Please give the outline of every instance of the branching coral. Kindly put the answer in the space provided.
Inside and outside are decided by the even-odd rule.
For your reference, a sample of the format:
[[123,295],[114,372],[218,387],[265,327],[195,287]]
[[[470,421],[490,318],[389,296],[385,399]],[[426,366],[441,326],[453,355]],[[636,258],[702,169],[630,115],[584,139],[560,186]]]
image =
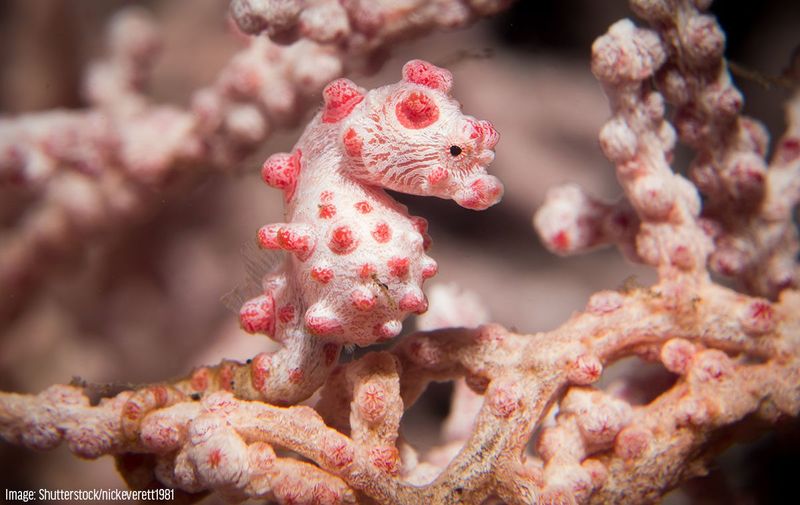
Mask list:
[[367,52],[403,37],[406,32],[441,27],[453,27],[462,26],[478,16],[495,14],[507,6],[509,0],[437,0],[429,2],[418,0],[390,1],[333,0],[232,0],[231,5],[232,15],[243,32],[253,34],[265,32],[273,39],[285,43],[302,38],[321,43],[334,43],[354,52]]
[[[465,207],[482,209],[496,202],[502,186],[482,171],[498,138],[489,124],[463,117],[449,97],[450,73],[418,60],[405,66],[403,82],[367,93],[348,81],[335,81],[324,90],[325,104],[291,154],[276,154],[264,163],[264,181],[284,191],[287,222],[264,227],[258,234],[261,246],[290,252],[278,275],[264,281],[264,294],[244,304],[240,318],[245,329],[274,336],[286,346],[278,354],[196,369],[187,379],[126,391],[92,405],[82,388],[56,385],[35,396],[0,393],[0,434],[10,441],[43,450],[64,441],[81,457],[115,454],[121,472],[132,487],[167,486],[184,491],[190,499],[212,490],[229,499],[268,498],[283,503],[482,503],[492,499],[510,504],[653,502],[682,482],[703,474],[734,428],[774,424],[800,413],[800,294],[796,289],[798,236],[792,217],[799,197],[798,94],[787,105],[788,130],[766,163],[766,134],[754,120],[740,116],[741,97],[730,82],[722,55],[725,40],[714,18],[702,13],[707,3],[684,0],[636,0],[631,6],[652,28],[641,28],[626,20],[614,24],[592,47],[592,70],[608,96],[613,116],[600,132],[600,147],[613,164],[625,195],[619,203],[604,203],[571,186],[553,190],[533,221],[546,247],[563,255],[605,244],[617,244],[628,257],[658,270],[655,285],[594,293],[584,309],[555,330],[527,335],[485,323],[484,309],[468,297],[438,292],[421,331],[402,338],[390,349],[370,352],[347,363],[337,363],[341,344],[369,344],[390,336],[405,314],[426,308],[420,289],[426,263],[424,229],[374,186],[452,198]],[[400,436],[400,420],[432,381],[458,380],[444,445],[420,455]],[[277,38],[313,35],[314,9],[351,8],[356,2],[234,2],[239,23]],[[602,390],[597,384],[606,367],[628,355],[661,365],[674,379],[665,391],[642,403],[636,382]],[[688,180],[670,167],[677,140],[696,151]],[[740,283],[738,292],[715,281],[710,272],[733,276]],[[393,168],[423,160],[417,179]],[[359,274],[367,256],[381,259],[367,277]],[[296,404],[322,385],[313,407]],[[404,250],[403,277],[391,259]],[[346,46],[351,35],[344,29],[333,38]],[[402,228],[409,242],[390,242]]]

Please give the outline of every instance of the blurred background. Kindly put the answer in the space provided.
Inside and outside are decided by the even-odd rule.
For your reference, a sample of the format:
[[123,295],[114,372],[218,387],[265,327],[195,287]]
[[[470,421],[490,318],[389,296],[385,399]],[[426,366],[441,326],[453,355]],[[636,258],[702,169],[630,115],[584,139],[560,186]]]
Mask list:
[[[591,292],[618,287],[633,277],[642,286],[655,280],[652,271],[627,263],[616,250],[601,250],[574,258],[558,258],[543,250],[531,227],[531,217],[550,187],[572,181],[609,201],[621,195],[610,164],[600,153],[596,134],[609,115],[605,97],[589,70],[590,43],[615,21],[632,15],[623,1],[568,0],[544,2],[517,2],[509,11],[463,30],[436,34],[391,48],[378,74],[348,76],[367,89],[398,80],[403,62],[414,57],[448,65],[455,75],[454,96],[463,104],[464,112],[493,122],[502,136],[491,171],[506,183],[504,202],[479,214],[448,201],[397,195],[415,214],[427,217],[434,242],[431,254],[439,263],[439,273],[429,284],[454,282],[479,294],[496,322],[526,333],[553,328],[583,307]],[[91,243],[10,326],[0,329],[0,389],[35,393],[51,384],[69,382],[74,375],[91,382],[153,382],[183,375],[196,365],[217,363],[222,358],[245,359],[267,348],[267,340],[240,332],[236,317],[219,299],[246,279],[240,251],[261,225],[281,220],[281,195],[260,182],[259,166],[270,153],[290,149],[303,127],[275,134],[233,174],[213,174],[180,192],[166,193],[158,209],[104,243]],[[165,45],[149,87],[153,99],[186,107],[192,91],[211,82],[240,44],[229,32],[225,0],[120,1],[8,0],[0,3],[0,111],[7,116],[48,109],[82,107],[81,85],[86,65],[104,54],[104,28],[117,9],[134,3],[151,9],[163,30]],[[729,450],[709,476],[670,495],[669,503],[778,503],[797,472],[800,436],[796,425],[784,427],[758,443]],[[712,7],[728,36],[728,58],[764,75],[779,75],[800,41],[800,1],[765,1],[742,8],[737,2],[719,2]],[[90,462],[75,459],[64,447],[41,455],[0,443],[0,487],[12,489],[72,489],[123,486],[109,457]],[[736,78],[746,97],[745,112],[764,121],[774,138],[783,130],[782,104],[788,92]],[[432,438],[413,433],[447,415],[449,386],[434,387],[404,421],[408,439],[423,444]],[[0,241],[20,223],[11,218],[0,219]],[[678,152],[676,170],[684,169],[690,153]],[[0,188],[0,199],[11,197],[8,189]]]

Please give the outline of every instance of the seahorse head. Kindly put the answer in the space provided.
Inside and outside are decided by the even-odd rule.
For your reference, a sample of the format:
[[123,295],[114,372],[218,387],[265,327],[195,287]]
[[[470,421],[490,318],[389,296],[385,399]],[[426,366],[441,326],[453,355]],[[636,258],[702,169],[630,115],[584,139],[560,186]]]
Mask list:
[[[342,120],[340,135],[346,162],[345,170],[348,176],[367,184],[407,193],[452,199],[465,208],[482,210],[498,202],[503,194],[503,184],[495,177],[487,174],[487,166],[494,160],[494,148],[500,137],[491,123],[462,114],[459,103],[449,95],[453,78],[449,71],[420,60],[412,60],[403,67],[403,79],[399,82],[363,94],[354,86],[344,108],[350,109]],[[341,89],[350,85],[332,83]]]

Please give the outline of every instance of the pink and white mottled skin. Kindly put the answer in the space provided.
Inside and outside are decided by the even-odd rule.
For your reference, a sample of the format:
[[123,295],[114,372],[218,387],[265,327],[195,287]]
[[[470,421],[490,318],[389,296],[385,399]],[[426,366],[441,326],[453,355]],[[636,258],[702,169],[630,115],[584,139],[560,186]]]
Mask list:
[[324,107],[314,118],[290,153],[276,153],[266,161],[261,173],[266,183],[285,192],[285,222],[263,226],[258,233],[260,247],[290,252],[279,269],[263,279],[264,294],[245,302],[240,313],[241,326],[251,333],[264,333],[286,344],[297,331],[331,344],[364,346],[397,336],[408,313],[422,313],[428,308],[421,284],[437,272],[436,262],[425,253],[430,243],[426,219],[409,215],[406,207],[393,200],[382,188],[413,194],[450,198],[466,208],[482,210],[498,202],[504,189],[498,178],[486,174],[486,166],[493,160],[498,134],[491,124],[462,114],[458,103],[448,95],[453,81],[450,72],[416,59],[404,65],[402,81],[367,92],[346,79],[335,80],[324,89]]

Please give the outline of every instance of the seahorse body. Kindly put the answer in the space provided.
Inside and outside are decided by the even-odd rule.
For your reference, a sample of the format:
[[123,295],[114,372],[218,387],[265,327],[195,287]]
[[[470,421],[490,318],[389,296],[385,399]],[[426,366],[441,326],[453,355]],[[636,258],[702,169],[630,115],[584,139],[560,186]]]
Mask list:
[[265,333],[288,345],[287,335],[308,334],[326,343],[366,345],[396,336],[406,315],[425,311],[428,303],[421,289],[424,280],[436,274],[437,263],[425,253],[430,243],[425,219],[409,215],[406,207],[393,200],[382,188],[415,194],[452,198],[464,207],[481,210],[499,202],[503,189],[498,179],[486,174],[486,166],[493,160],[498,134],[490,123],[461,114],[459,104],[448,95],[453,80],[450,72],[416,59],[403,66],[403,81],[367,92],[344,78],[333,82],[323,91],[325,103],[291,152],[272,155],[265,163],[261,173],[266,183],[284,191],[286,222],[267,225],[258,231],[260,247],[290,252],[280,270],[263,279],[264,294],[245,303],[239,315],[246,331]]

